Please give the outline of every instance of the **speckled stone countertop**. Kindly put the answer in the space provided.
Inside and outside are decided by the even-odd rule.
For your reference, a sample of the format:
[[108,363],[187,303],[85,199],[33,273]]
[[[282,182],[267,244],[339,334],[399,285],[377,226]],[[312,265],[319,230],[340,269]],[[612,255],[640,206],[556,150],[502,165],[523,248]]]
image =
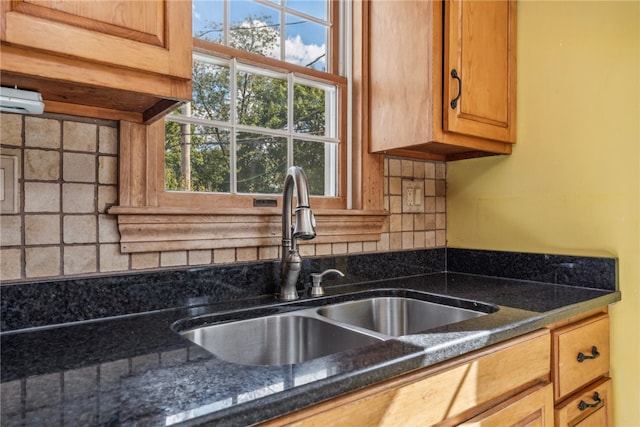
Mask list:
[[[615,284],[615,259],[450,250],[401,254],[413,261],[392,274],[406,274],[402,277],[360,281],[364,270],[384,270],[379,260],[394,261],[394,254],[313,260],[311,268],[343,267],[351,283],[332,283],[324,297],[277,304],[273,295],[260,291],[236,298],[207,296],[198,290],[191,296],[173,294],[172,307],[159,306],[130,308],[103,318],[88,310],[61,315],[69,324],[48,315],[38,317],[35,309],[15,309],[19,298],[33,291],[21,285],[3,285],[3,332],[1,336],[2,425],[84,425],[89,426],[134,425],[249,425],[259,423],[337,396],[537,329],[547,325],[621,300]],[[415,335],[406,336],[293,365],[279,366],[248,366],[223,361],[179,335],[174,329],[197,318],[212,322],[318,306],[357,298],[359,294],[383,296],[410,296],[428,292],[435,301],[456,297],[463,306],[477,301],[499,307],[496,312]],[[502,262],[509,278],[479,275],[483,268],[490,273]],[[102,303],[110,298],[101,287]],[[48,326],[41,324],[46,316],[52,317]],[[131,286],[132,278],[121,279]]]

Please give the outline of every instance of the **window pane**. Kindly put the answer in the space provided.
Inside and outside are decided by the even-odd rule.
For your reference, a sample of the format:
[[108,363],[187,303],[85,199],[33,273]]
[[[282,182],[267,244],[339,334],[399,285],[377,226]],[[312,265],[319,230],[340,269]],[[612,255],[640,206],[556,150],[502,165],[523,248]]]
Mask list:
[[229,166],[230,152],[230,130],[192,124],[183,124],[171,121],[165,121],[165,190],[208,192],[230,192],[230,170]]
[[308,179],[309,191],[311,195],[322,196],[337,196],[337,144],[311,141],[294,140],[294,164],[301,167],[305,172]]
[[327,11],[328,7],[328,1],[312,0],[286,0],[286,6],[290,8],[321,19],[326,20],[328,13]]
[[223,37],[223,1],[197,0],[193,0],[192,7],[192,27],[193,37],[214,42],[223,43],[222,37]]
[[241,193],[253,193],[276,194],[281,192],[287,167],[287,145],[286,138],[240,131],[237,135],[237,191]]
[[296,83],[294,86],[294,132],[303,133],[319,136],[335,137],[335,127],[330,124],[331,120],[336,121],[335,112],[335,87],[329,87],[325,89],[318,88]]
[[229,45],[235,48],[269,57],[280,59],[280,13],[275,9],[271,8],[249,1],[234,0],[230,2],[230,12]]
[[287,15],[286,26],[285,59],[287,62],[322,71],[326,71],[326,59],[328,32],[328,27],[298,17],[293,15]]
[[191,116],[205,119],[223,121],[230,121],[230,72],[228,67],[221,66],[199,61],[194,61],[193,66],[193,77],[192,81],[193,87],[193,100],[191,103],[191,111],[189,112]]
[[254,74],[246,72],[239,72],[237,82],[237,122],[242,125],[263,127],[270,129],[285,129],[287,124],[287,82],[284,80]]

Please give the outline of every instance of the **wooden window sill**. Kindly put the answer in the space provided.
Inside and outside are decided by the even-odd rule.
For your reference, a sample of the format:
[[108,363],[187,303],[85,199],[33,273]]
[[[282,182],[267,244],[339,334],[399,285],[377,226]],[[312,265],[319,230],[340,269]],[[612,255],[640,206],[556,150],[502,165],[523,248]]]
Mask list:
[[[203,208],[134,207],[112,206],[108,212],[118,217],[121,251],[128,253],[182,250],[277,246],[281,245],[282,212],[280,208],[254,209],[224,208],[207,209]],[[305,243],[333,243],[375,241],[380,240],[388,212],[382,211],[319,209],[315,211],[317,238]],[[304,240],[298,243],[305,244]]]

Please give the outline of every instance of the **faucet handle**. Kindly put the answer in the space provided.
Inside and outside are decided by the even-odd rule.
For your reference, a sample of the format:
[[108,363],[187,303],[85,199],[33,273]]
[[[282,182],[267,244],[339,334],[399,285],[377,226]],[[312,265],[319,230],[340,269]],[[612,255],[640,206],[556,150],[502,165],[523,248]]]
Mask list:
[[342,277],[346,276],[340,270],[334,269],[328,269],[321,273],[311,273],[312,282],[311,295],[313,297],[320,296],[324,295],[324,290],[321,285],[323,277],[327,274],[335,273]]

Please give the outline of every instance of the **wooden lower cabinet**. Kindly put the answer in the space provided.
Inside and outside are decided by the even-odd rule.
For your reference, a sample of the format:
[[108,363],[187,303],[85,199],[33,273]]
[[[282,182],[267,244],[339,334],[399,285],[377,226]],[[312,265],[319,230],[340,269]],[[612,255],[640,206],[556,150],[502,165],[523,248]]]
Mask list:
[[[511,425],[530,425],[551,426],[553,422],[553,405],[552,388],[549,383],[550,359],[550,336],[548,330],[540,330],[419,371],[413,372],[280,418],[264,424],[270,426],[292,425],[297,426],[426,426],[433,425],[444,426],[457,425],[468,421],[472,425],[494,426]],[[510,424],[504,424],[508,420],[515,420]]]
[[535,386],[517,395],[505,402],[460,425],[466,427],[488,427],[521,426],[533,427],[552,426],[554,422],[553,407],[553,384]]
[[560,427],[576,426],[583,427],[599,427],[612,426],[612,414],[611,395],[612,383],[610,378],[604,378],[585,388],[562,403],[556,406],[555,415],[555,426]]

